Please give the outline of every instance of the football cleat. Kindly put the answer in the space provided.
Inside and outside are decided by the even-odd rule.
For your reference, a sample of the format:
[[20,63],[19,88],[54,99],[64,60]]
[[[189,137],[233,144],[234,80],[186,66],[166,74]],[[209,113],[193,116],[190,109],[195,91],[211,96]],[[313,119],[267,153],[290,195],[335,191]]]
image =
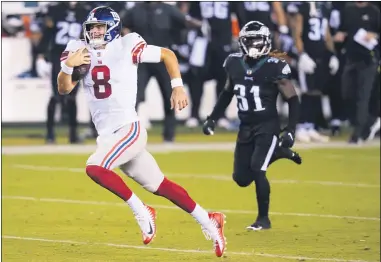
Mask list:
[[257,217],[256,221],[251,225],[245,228],[248,230],[256,231],[270,229],[271,227],[271,223],[268,217]]
[[142,233],[143,241],[144,244],[147,245],[153,240],[156,235],[156,213],[155,209],[149,206],[145,205],[145,207],[143,211],[138,214],[134,215],[138,223]]
[[217,257],[221,257],[226,249],[226,238],[224,235],[224,224],[226,223],[225,219],[226,217],[223,213],[217,212],[209,212],[208,214],[213,226],[213,232],[205,228],[202,228],[204,234],[207,240],[213,240],[214,250]]

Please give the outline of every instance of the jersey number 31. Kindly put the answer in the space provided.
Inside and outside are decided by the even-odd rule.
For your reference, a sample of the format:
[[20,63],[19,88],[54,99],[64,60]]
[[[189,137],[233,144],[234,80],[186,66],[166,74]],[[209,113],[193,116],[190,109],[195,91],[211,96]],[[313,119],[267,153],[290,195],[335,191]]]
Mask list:
[[110,77],[110,69],[105,65],[100,65],[94,67],[91,72],[92,81],[95,83],[93,84],[94,90],[94,96],[98,99],[104,99],[109,97],[112,93],[111,84],[109,83]]
[[[249,106],[248,99],[246,96],[246,87],[243,85],[238,84],[234,86],[234,90],[238,90],[238,94],[236,95],[238,102],[238,107],[240,111],[247,111],[249,110]],[[254,111],[256,112],[265,110],[265,108],[263,107],[259,92],[260,91],[259,86],[252,86],[249,93],[253,95],[253,99],[255,106]]]

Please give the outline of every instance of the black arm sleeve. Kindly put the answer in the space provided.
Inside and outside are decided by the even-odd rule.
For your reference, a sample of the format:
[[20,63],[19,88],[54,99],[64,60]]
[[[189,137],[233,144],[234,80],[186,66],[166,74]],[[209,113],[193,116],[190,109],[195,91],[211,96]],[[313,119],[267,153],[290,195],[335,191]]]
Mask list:
[[300,111],[300,105],[299,101],[298,96],[292,96],[292,97],[286,100],[288,102],[289,110],[288,124],[286,128],[286,130],[290,131],[294,133],[296,129],[296,125],[299,119]]
[[221,92],[219,95],[217,102],[210,116],[210,119],[215,120],[219,119],[220,116],[224,113],[226,109],[229,105],[234,95],[232,91],[232,81],[231,81],[229,76],[228,75],[227,80],[225,87]]

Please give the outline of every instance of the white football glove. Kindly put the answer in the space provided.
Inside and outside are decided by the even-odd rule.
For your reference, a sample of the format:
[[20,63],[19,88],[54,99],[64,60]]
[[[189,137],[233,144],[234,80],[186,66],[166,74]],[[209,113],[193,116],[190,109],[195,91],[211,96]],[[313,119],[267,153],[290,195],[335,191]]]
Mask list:
[[298,65],[298,70],[304,72],[308,74],[310,74],[314,73],[315,67],[316,69],[316,64],[306,53],[302,53],[299,58]]
[[336,56],[332,55],[329,61],[330,74],[333,75],[335,75],[337,72],[339,68],[339,60]]
[[47,62],[44,58],[38,58],[36,62],[36,70],[39,77],[44,78],[48,78],[51,76],[52,64]]

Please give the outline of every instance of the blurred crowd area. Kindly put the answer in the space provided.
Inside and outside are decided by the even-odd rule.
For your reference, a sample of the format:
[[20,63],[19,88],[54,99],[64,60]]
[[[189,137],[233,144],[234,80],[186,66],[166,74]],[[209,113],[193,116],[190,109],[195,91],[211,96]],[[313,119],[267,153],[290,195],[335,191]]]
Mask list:
[[[231,23],[208,23],[208,19],[201,19],[203,25],[196,29],[175,24],[171,30],[172,42],[168,47],[175,51],[179,61],[186,86],[189,82],[189,73],[192,68],[192,63],[198,60],[197,56],[206,55],[201,52],[194,52],[195,45],[194,38],[198,36],[204,37],[209,43],[216,42],[215,32],[230,32],[226,35],[231,36],[229,43],[221,43],[226,53],[240,52],[237,39],[240,28],[250,20],[258,20],[263,22],[271,29],[273,37],[273,49],[287,52],[287,59],[292,68],[295,86],[299,88],[299,79],[297,69],[298,56],[292,35],[291,8],[301,2],[250,2],[229,2],[235,6],[230,18]],[[63,4],[55,2],[10,2],[2,4],[2,37],[29,37],[33,47],[37,47],[43,35],[45,24],[45,19],[52,5]],[[340,97],[340,75],[343,70],[338,70],[336,77],[328,74],[322,79],[328,83],[326,90],[322,90],[325,97],[329,97],[330,113],[329,119],[321,113],[321,117],[315,122],[316,128],[330,130],[334,136],[343,124],[350,125],[351,115],[356,114],[347,108]],[[98,6],[109,6],[119,13],[123,24],[128,24],[128,10],[139,4],[145,4],[141,2],[76,2],[75,7],[89,11]],[[340,14],[350,2],[324,2],[325,6],[330,10],[329,27],[333,37],[340,26]],[[379,121],[379,76],[380,68],[375,81],[370,102],[370,114]],[[192,6],[201,4],[197,2],[192,2],[181,1],[177,2],[163,2],[175,6],[185,15],[192,17]],[[18,77],[30,77],[39,78],[40,74],[36,67],[36,53],[41,53],[41,50],[32,49],[33,63],[29,71],[21,73]],[[345,62],[344,56],[346,51],[342,43],[336,43],[335,48],[340,61],[341,69]],[[203,121],[199,119],[198,112],[194,112],[185,123],[189,127],[196,127]],[[219,122],[219,126],[228,129],[233,129],[238,126],[235,120],[222,118]],[[204,81],[219,78],[215,75],[208,75],[209,70],[202,77]],[[198,98],[192,94],[192,104],[201,102],[193,100]],[[131,28],[124,27],[123,32],[128,33]],[[370,3],[379,9],[379,2]],[[192,72],[191,77],[198,77]],[[145,36],[146,41],[150,44],[149,39]],[[74,2],[67,2],[68,6]]]

